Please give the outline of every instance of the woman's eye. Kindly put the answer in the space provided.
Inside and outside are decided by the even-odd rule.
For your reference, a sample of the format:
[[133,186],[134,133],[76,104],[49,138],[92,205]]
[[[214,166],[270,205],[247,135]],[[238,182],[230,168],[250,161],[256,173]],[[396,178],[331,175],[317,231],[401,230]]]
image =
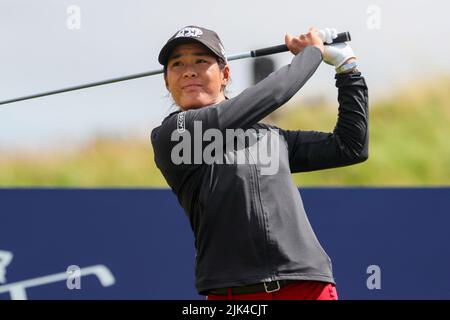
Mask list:
[[202,59],[198,59],[200,60],[197,60],[197,62],[202,63],[207,63],[207,61]]
[[176,62],[175,62],[171,65],[174,66],[179,66],[180,64],[180,62],[178,61]]

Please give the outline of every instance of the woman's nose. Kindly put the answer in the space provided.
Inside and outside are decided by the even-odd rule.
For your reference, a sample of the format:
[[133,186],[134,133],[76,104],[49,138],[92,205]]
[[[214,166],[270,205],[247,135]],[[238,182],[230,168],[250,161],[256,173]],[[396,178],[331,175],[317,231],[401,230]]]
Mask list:
[[197,74],[194,70],[190,69],[192,70],[186,70],[183,75],[185,79],[186,78],[192,78],[197,76]]
[[195,65],[190,63],[186,63],[183,75],[184,78],[193,78],[197,76],[197,74],[196,70]]

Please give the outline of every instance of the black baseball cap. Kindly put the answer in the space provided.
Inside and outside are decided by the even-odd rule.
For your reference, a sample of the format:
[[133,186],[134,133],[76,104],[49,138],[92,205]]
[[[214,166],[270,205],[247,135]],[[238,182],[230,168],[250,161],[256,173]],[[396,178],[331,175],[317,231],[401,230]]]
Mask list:
[[206,46],[206,47],[212,51],[212,53],[227,63],[226,54],[224,48],[220,39],[216,32],[202,27],[196,26],[186,26],[175,33],[167,42],[161,50],[159,54],[158,60],[161,65],[166,65],[169,57],[172,51],[177,45],[192,42],[192,40],[199,42]]

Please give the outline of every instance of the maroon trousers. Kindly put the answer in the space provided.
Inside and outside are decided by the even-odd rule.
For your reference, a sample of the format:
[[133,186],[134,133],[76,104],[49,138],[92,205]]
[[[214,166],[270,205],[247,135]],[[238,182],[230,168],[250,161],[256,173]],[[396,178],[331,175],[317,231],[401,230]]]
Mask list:
[[231,288],[228,288],[228,295],[216,295],[210,294],[207,296],[207,300],[337,300],[338,298],[335,286],[330,283],[315,281],[300,281],[297,283],[290,284],[277,291],[268,293],[266,292],[262,292],[247,294],[231,294]]

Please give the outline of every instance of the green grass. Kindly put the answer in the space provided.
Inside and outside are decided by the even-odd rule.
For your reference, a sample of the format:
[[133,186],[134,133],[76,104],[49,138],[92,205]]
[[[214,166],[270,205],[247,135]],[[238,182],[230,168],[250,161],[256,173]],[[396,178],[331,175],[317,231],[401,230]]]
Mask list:
[[[366,162],[348,167],[294,174],[293,178],[298,185],[307,186],[355,185],[360,186],[371,186],[450,185],[450,89],[450,77],[443,77],[438,80],[428,81],[428,87],[412,86],[399,92],[387,100],[370,102],[370,135],[369,158]],[[10,154],[2,154],[0,161],[0,186],[7,187],[39,186],[70,187],[167,187],[166,183],[153,161],[152,148],[148,138],[136,137],[125,140],[116,140],[105,138],[98,138],[78,150],[67,153],[55,150],[37,154],[20,153]],[[316,130],[329,132],[333,130],[336,120],[337,108],[326,106],[305,106],[299,105],[281,109],[275,115],[275,124],[286,129]]]
[[140,142],[137,138],[120,141],[100,138],[74,152],[68,153],[50,152],[46,154],[36,154],[32,156],[28,154],[16,154],[0,160],[0,186],[30,186],[101,187],[167,186],[164,179],[154,164],[151,145]]

